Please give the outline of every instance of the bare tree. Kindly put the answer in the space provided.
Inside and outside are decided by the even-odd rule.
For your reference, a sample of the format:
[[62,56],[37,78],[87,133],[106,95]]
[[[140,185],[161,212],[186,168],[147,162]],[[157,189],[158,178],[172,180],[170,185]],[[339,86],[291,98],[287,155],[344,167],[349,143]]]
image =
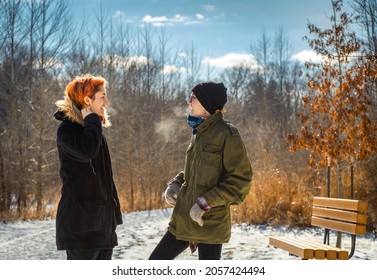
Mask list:
[[[250,83],[247,91],[249,111],[258,112],[258,118],[262,128],[266,128],[268,119],[268,106],[269,106],[267,98],[267,86],[271,78],[271,72],[272,64],[270,59],[271,53],[271,45],[270,40],[266,34],[264,30],[256,44],[250,46],[251,51],[257,63],[257,67],[258,67],[254,82],[250,81]],[[252,84],[255,84],[255,90],[253,90]],[[257,98],[253,98],[254,95]]]
[[2,43],[1,75],[0,80],[1,84],[0,89],[0,94],[5,106],[1,108],[2,128],[1,134],[2,139],[0,148],[2,149],[1,153],[3,165],[1,177],[1,204],[2,214],[6,215],[10,211],[12,204],[12,194],[17,200],[17,205],[21,206],[26,206],[26,197],[25,192],[24,177],[17,176],[18,171],[23,175],[25,168],[25,157],[22,131],[19,126],[22,122],[22,113],[19,109],[22,101],[23,94],[22,92],[24,85],[22,73],[26,62],[24,59],[25,51],[25,40],[27,32],[22,23],[22,15],[24,11],[23,1],[1,1],[1,17],[3,21],[1,38],[3,38]]
[[46,185],[50,182],[48,174],[56,174],[52,168],[57,166],[48,160],[48,155],[55,145],[55,133],[51,122],[46,122],[46,118],[50,118],[50,111],[53,105],[51,101],[51,92],[56,92],[54,75],[60,66],[59,60],[65,51],[69,41],[67,35],[71,32],[70,25],[71,27],[68,2],[63,0],[47,0],[36,3],[37,8],[33,2],[30,7],[31,21],[31,25],[30,32],[37,36],[30,35],[32,39],[30,49],[36,50],[30,54],[34,61],[33,66],[34,71],[32,76],[33,82],[31,85],[31,94],[30,103],[33,109],[33,117],[32,132],[35,137],[32,151],[35,157],[36,209],[38,213],[44,213],[44,202],[43,195]]
[[3,205],[2,210],[11,208],[10,197],[15,202],[16,208],[20,216],[24,215],[35,206],[38,213],[43,211],[43,193],[47,193],[44,187],[48,183],[52,183],[51,178],[57,176],[54,169],[56,161],[49,161],[55,146],[54,132],[51,128],[52,121],[45,121],[51,118],[50,112],[52,107],[51,100],[51,92],[56,92],[56,82],[51,79],[54,75],[65,46],[68,25],[67,1],[57,0],[48,0],[39,2],[11,1],[2,1],[2,17],[6,22],[6,26],[3,30],[2,37],[6,38],[3,45],[4,55],[1,60],[1,71],[0,82],[4,85],[0,93],[7,105],[2,116],[4,127],[2,136],[7,138],[7,143],[2,145],[2,156],[6,158],[8,163],[3,166],[5,181],[2,182],[4,193]]
[[199,80],[201,68],[201,56],[198,52],[193,42],[192,42],[191,46],[187,48],[186,49],[182,55],[182,66],[185,68],[186,72],[186,77],[185,81],[186,83],[185,92],[189,92],[191,89]]
[[360,36],[363,40],[364,44],[366,44],[366,48],[371,54],[375,54],[377,51],[377,0],[355,0],[350,2],[351,8],[355,11],[358,16],[357,21],[359,24],[361,33],[358,33],[364,36]]
[[228,91],[229,96],[234,98],[235,102],[240,103],[244,102],[244,95],[242,94],[245,90],[244,89],[247,85],[252,72],[249,65],[245,64],[237,66],[233,66],[232,68],[226,69],[222,72],[221,76],[221,80],[222,80],[226,83],[229,88]]
[[[357,33],[359,38],[361,39],[361,44],[366,53],[374,57],[377,52],[377,0],[354,0],[356,1],[351,1],[350,5],[353,10],[356,14],[356,20],[361,31]],[[369,88],[369,93],[374,104],[377,105],[377,79],[373,79],[372,84],[374,85]],[[373,112],[377,116],[377,112]]]
[[[275,35],[273,47],[274,51],[273,62],[272,66],[274,74],[275,74],[278,82],[278,93],[280,97],[282,103],[280,107],[283,111],[281,115],[282,119],[282,124],[288,124],[291,113],[292,106],[291,103],[291,94],[290,79],[289,75],[291,64],[292,48],[289,42],[286,32],[281,25],[276,32]],[[286,128],[284,133],[286,134],[287,128]]]
[[98,30],[98,33],[94,32],[93,33],[91,28],[88,29],[88,34],[91,39],[92,37],[92,42],[94,49],[95,53],[100,54],[98,55],[99,61],[99,63],[97,71],[100,73],[104,67],[105,51],[106,43],[105,43],[108,38],[109,37],[105,35],[108,33],[109,23],[107,19],[107,14],[104,9],[102,0],[100,0],[99,5],[99,14],[95,11],[94,15],[95,14],[97,26],[96,30]]

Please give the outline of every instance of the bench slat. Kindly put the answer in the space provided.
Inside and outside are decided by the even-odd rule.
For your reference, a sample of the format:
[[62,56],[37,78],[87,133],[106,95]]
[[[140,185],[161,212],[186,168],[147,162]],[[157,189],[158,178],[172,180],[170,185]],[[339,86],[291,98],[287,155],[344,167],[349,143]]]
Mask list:
[[311,218],[311,223],[312,225],[326,228],[347,233],[361,235],[365,235],[366,233],[366,227],[365,225],[361,225],[344,222],[333,220],[317,217],[312,216],[314,217]]
[[297,238],[295,239],[300,242],[302,245],[307,247],[308,248],[312,248],[314,251],[314,258],[317,259],[326,259],[327,257],[328,254],[330,259],[335,259],[337,258],[337,252],[334,250],[326,248],[323,247],[322,244],[315,242],[313,242]]
[[336,198],[318,197],[314,197],[313,200],[313,206],[319,206],[337,208],[343,209],[354,210],[360,212],[366,212],[368,208],[368,203],[365,201],[356,200],[344,199]]
[[311,243],[310,243],[305,240],[304,240],[296,238],[293,240],[305,248],[314,250],[314,257],[312,258],[319,259],[325,259],[326,257],[326,252],[324,248],[319,245],[321,244]]
[[339,259],[340,260],[347,260],[349,255],[349,252],[346,250],[332,246],[331,246],[313,241],[308,240],[304,240],[300,239],[309,245],[315,246],[321,248],[325,250],[326,255],[326,259],[331,260]]
[[279,238],[273,237],[269,237],[269,244],[273,246],[287,251],[294,255],[295,255],[304,259],[312,259],[314,256],[314,250],[312,249],[308,249],[301,245],[297,242],[293,242],[290,244],[286,242],[286,238],[281,237]]
[[353,212],[334,209],[318,207],[313,207],[312,211],[312,215],[316,216],[332,218],[345,221],[352,222],[352,223],[365,224],[367,223],[367,215],[365,214],[358,214],[357,212]]

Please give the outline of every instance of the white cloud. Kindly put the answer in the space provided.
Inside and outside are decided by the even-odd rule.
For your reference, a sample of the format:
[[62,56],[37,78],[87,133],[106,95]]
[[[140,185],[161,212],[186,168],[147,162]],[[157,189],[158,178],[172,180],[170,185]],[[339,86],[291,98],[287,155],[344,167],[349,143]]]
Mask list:
[[173,65],[164,65],[163,72],[163,74],[167,75],[170,74],[181,73],[185,73],[186,71],[184,67],[182,67],[178,68],[177,66]]
[[119,10],[118,10],[114,13],[113,17],[121,17],[121,18],[125,17],[125,13],[123,11]]
[[313,62],[317,62],[321,61],[322,57],[318,54],[317,54],[313,51],[305,50],[293,55],[293,59],[297,60],[304,63],[305,62],[310,60]]
[[202,6],[205,10],[210,11],[214,11],[215,10],[215,6],[213,5],[204,5]]
[[123,11],[119,10],[117,10],[113,15],[112,17],[120,20],[124,22],[125,23],[133,23],[135,19],[136,18],[131,18],[126,16],[126,15]]
[[195,16],[197,20],[204,20],[205,17],[201,14],[196,14]]
[[145,15],[142,21],[145,22],[155,24],[160,24],[168,21],[168,19],[166,16],[154,17],[150,16],[152,15]]
[[255,69],[257,68],[257,64],[253,55],[249,54],[230,53],[226,55],[221,57],[215,58],[206,57],[203,61],[203,63],[218,68],[229,68],[237,66],[246,66]]
[[189,17],[180,15],[181,14],[178,14],[176,15],[172,18],[169,20],[176,23],[184,23],[188,21],[189,21]]
[[179,52],[179,57],[186,58],[187,57],[187,53],[183,52],[181,52],[180,54]]
[[150,15],[145,15],[142,20],[142,22],[151,24],[154,26],[173,26],[177,24],[197,24],[203,21],[205,18],[204,16],[200,14],[196,14],[194,18],[189,17],[178,14],[176,14],[171,18],[165,17],[167,16],[162,16],[154,17]]
[[[109,56],[105,57],[104,62],[107,64],[112,63],[114,67],[118,69],[122,69],[126,68],[127,69],[131,67],[141,67],[147,65],[148,61],[148,58],[144,56],[134,56],[124,57],[115,55],[111,59]],[[150,59],[149,63],[154,63]]]
[[128,57],[127,60],[128,64],[147,65],[148,61],[148,58],[144,56],[130,56],[132,57]]

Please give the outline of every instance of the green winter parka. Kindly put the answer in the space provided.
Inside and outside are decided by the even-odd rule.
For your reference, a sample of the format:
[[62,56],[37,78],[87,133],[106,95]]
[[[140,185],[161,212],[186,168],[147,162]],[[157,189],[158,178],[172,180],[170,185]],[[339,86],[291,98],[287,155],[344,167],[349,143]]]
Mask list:
[[[229,241],[231,234],[231,221],[230,206],[242,203],[251,189],[252,170],[245,146],[239,132],[231,123],[224,119],[222,113],[214,113],[197,128],[197,133],[193,135],[190,143],[186,152],[185,167],[175,178],[181,186],[169,225],[169,230],[179,240],[210,244],[221,244]],[[210,210],[204,213],[203,217],[204,223],[203,228],[189,217],[190,208],[196,203],[197,196],[204,196],[211,206]]]

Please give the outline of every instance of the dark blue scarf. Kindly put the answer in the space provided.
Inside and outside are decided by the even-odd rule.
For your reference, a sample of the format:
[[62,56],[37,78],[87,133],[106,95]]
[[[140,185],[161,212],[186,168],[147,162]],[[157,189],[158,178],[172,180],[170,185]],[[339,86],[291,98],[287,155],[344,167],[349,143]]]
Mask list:
[[203,118],[199,118],[192,116],[189,114],[187,119],[188,125],[192,128],[193,132],[193,134],[196,134],[197,130],[197,128],[204,120]]

